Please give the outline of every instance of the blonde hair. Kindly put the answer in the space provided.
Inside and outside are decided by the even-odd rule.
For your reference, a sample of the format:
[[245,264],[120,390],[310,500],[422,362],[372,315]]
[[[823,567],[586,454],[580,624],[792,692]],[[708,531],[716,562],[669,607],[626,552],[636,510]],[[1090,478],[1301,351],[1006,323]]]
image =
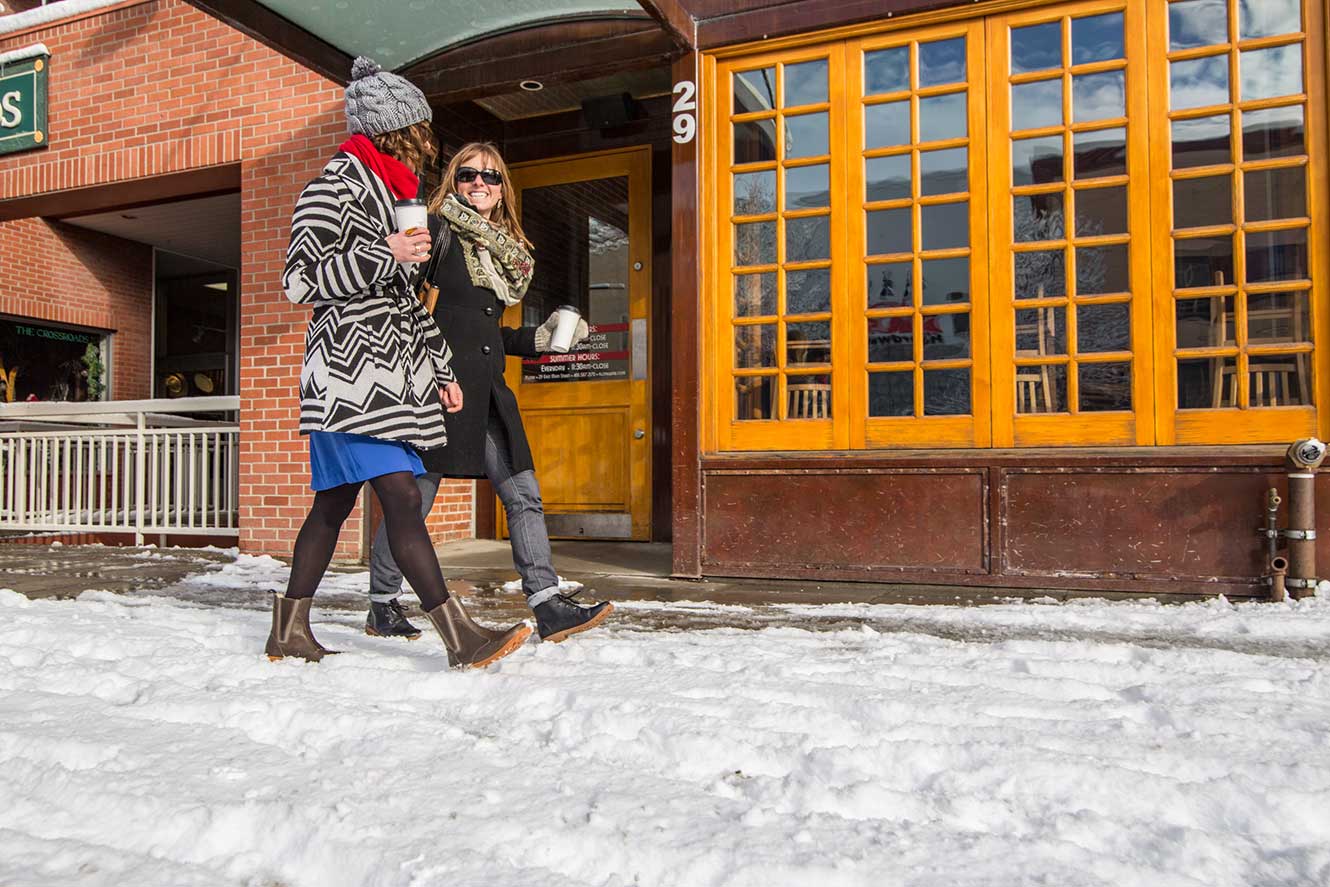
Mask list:
[[410,168],[419,175],[436,160],[438,153],[437,143],[429,121],[420,121],[407,127],[369,137],[378,150],[395,158]]
[[450,194],[458,194],[456,183],[456,174],[466,160],[478,155],[486,156],[493,161],[492,167],[501,174],[503,191],[499,202],[489,220],[520,241],[529,250],[534,247],[525,234],[513,208],[512,196],[514,192],[509,171],[495,144],[488,142],[470,142],[458,149],[447,165],[441,183],[429,200],[428,208],[432,215],[439,212],[446,197]]

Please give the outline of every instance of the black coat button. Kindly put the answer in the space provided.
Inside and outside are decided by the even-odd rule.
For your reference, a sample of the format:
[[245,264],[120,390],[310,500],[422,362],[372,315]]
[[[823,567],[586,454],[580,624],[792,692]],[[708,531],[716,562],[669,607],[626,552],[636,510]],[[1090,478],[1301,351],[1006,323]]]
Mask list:
[[491,347],[488,345],[483,345],[481,349],[482,353],[483,354],[487,355],[491,353]]
[[493,316],[494,312],[494,308],[491,306],[485,308],[485,314],[488,316]]

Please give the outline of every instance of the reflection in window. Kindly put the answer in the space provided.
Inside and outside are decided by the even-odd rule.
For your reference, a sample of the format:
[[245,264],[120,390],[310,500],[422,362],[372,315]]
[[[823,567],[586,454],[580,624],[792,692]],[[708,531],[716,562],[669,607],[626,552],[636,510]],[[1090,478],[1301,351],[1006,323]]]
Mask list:
[[1073,121],[1079,123],[1125,117],[1125,72],[1117,70],[1092,74],[1077,75],[1072,78],[1073,112]]
[[925,370],[923,374],[924,399],[923,412],[925,416],[964,415],[971,413],[970,380],[970,371],[966,369]]
[[1067,366],[1062,364],[1019,365],[1015,371],[1016,403],[1016,413],[1021,414],[1067,413]]
[[1182,0],[1169,5],[1169,50],[1175,50],[1226,43],[1228,38],[1226,0]]
[[1066,354],[1066,341],[1065,308],[1060,305],[1025,309],[1018,309],[1015,313],[1015,351],[1017,357],[1060,355]]
[[1177,299],[1175,303],[1175,324],[1176,346],[1183,349],[1192,348],[1221,347],[1235,344],[1235,296],[1230,295],[1193,299]]
[[830,375],[790,375],[787,380],[788,407],[786,417],[792,420],[819,419],[832,419],[832,391]]
[[1234,282],[1233,271],[1233,244],[1231,235],[1184,239],[1180,238],[1174,240],[1174,288],[1186,288],[1230,285]]
[[734,329],[735,337],[735,368],[749,368],[772,367],[776,365],[776,328],[774,324],[736,326]]
[[1077,330],[1077,349],[1079,353],[1096,353],[1126,351],[1130,349],[1130,326],[1129,305],[1125,303],[1079,305],[1076,310]]
[[801,105],[823,103],[827,101],[827,59],[818,59],[801,63],[785,65],[783,69],[784,79],[784,106],[788,107]]
[[864,53],[864,80],[866,96],[902,92],[910,90],[909,65],[909,46],[900,46]]
[[1172,149],[1173,167],[1177,169],[1227,163],[1231,161],[1231,119],[1229,114],[1177,120],[1172,123]]
[[1248,232],[1246,236],[1246,277],[1248,283],[1255,283],[1304,279],[1308,278],[1308,268],[1306,228],[1280,231]]
[[735,317],[772,316],[776,314],[777,284],[775,271],[762,273],[735,275]]
[[969,246],[969,203],[962,202],[920,206],[921,250],[935,250],[963,248]]
[[1231,224],[1233,220],[1232,209],[1231,176],[1226,173],[1222,175],[1198,178],[1176,179],[1173,183],[1173,227],[1179,229]]
[[775,119],[734,123],[734,164],[769,162],[776,160],[775,137]]
[[1062,125],[1062,79],[1051,79],[1029,83],[1015,84],[1011,85],[1011,126],[1013,131],[1032,129]]
[[786,137],[785,154],[787,159],[821,156],[829,153],[828,132],[828,115],[824,112],[785,117]]
[[899,154],[882,157],[866,159],[865,164],[865,173],[867,200],[871,202],[911,198],[911,154]]
[[1082,362],[1079,366],[1079,408],[1081,412],[1102,411],[1126,411],[1131,409],[1131,371],[1129,363],[1086,364]]
[[1060,22],[1055,21],[1047,23],[1014,28],[1011,31],[1011,73],[1018,74],[1062,67],[1062,42]]
[[1170,65],[1170,84],[1171,106],[1172,110],[1180,110],[1226,104],[1229,98],[1228,73],[1228,55],[1219,55],[1195,59],[1172,61]]
[[1126,153],[1126,132],[1121,127],[1073,134],[1074,154],[1074,175],[1077,180],[1123,175],[1127,172]]
[[1027,299],[1063,296],[1067,293],[1064,256],[1062,250],[1021,252],[1014,254],[1014,297],[1018,299]]
[[1061,240],[1065,231],[1063,197],[1061,192],[1019,196],[1013,197],[1013,236],[1016,243]]
[[738,174],[734,175],[734,207],[735,215],[760,215],[774,212],[776,208],[776,182],[774,170]]
[[811,217],[787,219],[785,223],[786,229],[786,262],[822,260],[830,258],[830,217],[823,215]]
[[733,80],[734,114],[773,110],[776,106],[775,69],[769,67],[753,71],[736,73]]
[[902,307],[913,305],[912,286],[912,263],[908,262],[899,263],[873,264],[868,265],[867,292],[868,296],[867,305],[868,309]]
[[787,301],[786,314],[807,314],[831,311],[831,269],[818,269],[787,271],[786,276],[786,295]]
[[1077,65],[1124,58],[1123,21],[1122,12],[1104,14],[1072,19],[1071,27],[1072,64]]
[[966,81],[965,38],[953,38],[945,40],[929,42],[921,42],[918,46],[919,84],[921,88],[962,83]]
[[793,167],[786,169],[785,209],[790,210],[818,208],[830,206],[829,166],[824,163],[811,166]]
[[1305,154],[1305,130],[1303,109],[1301,104],[1289,107],[1270,108],[1244,112],[1242,116],[1244,159],[1252,161]]
[[869,373],[869,415],[873,417],[905,417],[914,416],[913,371],[891,372]]
[[964,303],[969,301],[970,278],[969,273],[970,260],[967,256],[953,258],[927,259],[921,262],[923,286],[923,304],[927,305]]
[[1128,246],[1123,244],[1098,247],[1080,247],[1076,249],[1076,266],[1077,294],[1081,296],[1118,293],[1124,293],[1130,291],[1128,256]]
[[1244,51],[1240,54],[1239,65],[1241,73],[1240,84],[1242,101],[1253,101],[1299,94],[1303,89],[1301,44],[1292,44],[1268,48]]
[[735,418],[740,421],[770,419],[775,417],[772,408],[775,401],[776,376],[747,376],[735,378]]
[[1032,184],[1043,184],[1063,181],[1063,139],[1061,135],[1024,139],[1017,139],[1012,141],[1013,163],[1013,184],[1017,186]]

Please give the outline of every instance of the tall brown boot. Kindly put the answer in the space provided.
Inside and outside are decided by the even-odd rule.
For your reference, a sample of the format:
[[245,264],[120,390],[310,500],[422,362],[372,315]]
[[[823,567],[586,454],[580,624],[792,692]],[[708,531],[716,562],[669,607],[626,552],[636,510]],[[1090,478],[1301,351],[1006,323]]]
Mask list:
[[448,653],[450,666],[459,667],[481,668],[506,656],[518,649],[530,634],[532,629],[523,622],[505,630],[497,631],[485,628],[474,622],[464,608],[456,595],[451,595],[446,601],[426,613],[442,639]]
[[265,651],[271,661],[290,656],[317,663],[324,656],[339,652],[326,649],[314,638],[309,621],[309,613],[313,598],[288,599],[282,594],[274,594],[272,626]]

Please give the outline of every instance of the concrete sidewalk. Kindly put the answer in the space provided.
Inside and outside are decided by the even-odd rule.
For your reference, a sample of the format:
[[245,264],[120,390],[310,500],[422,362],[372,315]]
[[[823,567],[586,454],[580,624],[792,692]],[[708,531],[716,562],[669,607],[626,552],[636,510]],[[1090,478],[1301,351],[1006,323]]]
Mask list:
[[[1064,598],[1089,595],[1052,590],[983,589],[958,586],[731,579],[693,580],[671,579],[671,547],[664,543],[625,543],[563,540],[552,542],[556,567],[563,578],[583,583],[586,595],[610,600],[701,601],[741,606],[840,603],[976,605],[1041,597]],[[147,591],[170,594],[188,575],[217,569],[234,558],[230,551],[214,549],[42,545],[0,544],[0,588],[10,588],[29,597],[72,597],[89,588],[117,592]],[[480,596],[511,599],[521,607],[520,593],[503,591],[501,586],[517,577],[506,540],[464,540],[439,546],[438,553],[445,577],[455,584],[464,579]],[[341,573],[364,572],[361,565],[335,565],[332,569]],[[1114,598],[1133,596],[1106,592],[1094,596]]]

